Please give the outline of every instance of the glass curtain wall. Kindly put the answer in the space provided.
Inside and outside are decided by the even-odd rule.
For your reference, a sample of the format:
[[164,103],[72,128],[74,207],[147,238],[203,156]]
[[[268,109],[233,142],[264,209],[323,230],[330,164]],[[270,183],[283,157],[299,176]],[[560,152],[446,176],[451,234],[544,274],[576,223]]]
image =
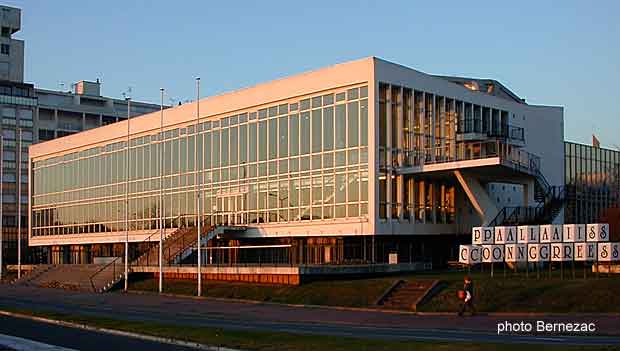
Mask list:
[[567,203],[566,201],[565,223],[593,223],[598,221],[603,209],[620,206],[620,151],[618,151],[569,142],[565,142],[565,178]]
[[[340,218],[367,216],[368,209],[368,88],[361,86],[322,94],[283,104],[274,105],[194,125],[189,125],[159,133],[134,137],[130,141],[129,197],[130,231],[156,230],[159,210],[160,151],[164,153],[164,213],[167,227],[194,224],[195,208],[194,174],[198,170],[202,178],[202,207],[206,223],[269,223],[334,220]],[[123,140],[98,147],[33,162],[32,207],[32,236],[124,231],[127,145]],[[198,164],[194,164],[194,150],[196,143],[199,151]]]

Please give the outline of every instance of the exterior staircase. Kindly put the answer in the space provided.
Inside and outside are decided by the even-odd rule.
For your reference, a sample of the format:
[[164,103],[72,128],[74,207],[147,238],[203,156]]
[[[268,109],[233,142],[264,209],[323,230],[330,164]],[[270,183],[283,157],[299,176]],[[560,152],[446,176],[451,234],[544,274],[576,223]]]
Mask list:
[[108,264],[66,264],[44,265],[38,265],[32,272],[13,282],[16,285],[67,289],[65,290],[98,292],[103,291],[108,289],[122,279],[123,274],[122,261],[118,259]]
[[[73,264],[39,265],[30,273],[12,283],[19,285],[58,288],[79,291],[86,291],[102,293],[110,289],[124,279],[124,257],[119,257],[106,264]],[[180,264],[194,253],[197,242],[197,227],[183,227],[176,230],[164,238],[162,248],[164,265]],[[140,266],[159,266],[159,247],[158,242],[129,264],[129,270],[131,274],[131,267]],[[201,239],[203,245],[217,236],[231,230],[245,230],[246,227],[210,226],[204,228]],[[152,236],[160,232],[157,232],[148,237],[145,241],[152,241]]]
[[402,280],[390,289],[378,303],[386,309],[409,310],[416,310],[417,305],[421,303],[432,291],[439,282],[432,280],[418,280],[404,281]]
[[551,186],[541,172],[537,170],[534,191],[534,198],[539,204],[535,206],[507,207],[502,208],[494,219],[489,224],[489,226],[505,226],[528,225],[535,225],[548,224],[553,222],[561,212],[566,202],[567,196],[565,187]]

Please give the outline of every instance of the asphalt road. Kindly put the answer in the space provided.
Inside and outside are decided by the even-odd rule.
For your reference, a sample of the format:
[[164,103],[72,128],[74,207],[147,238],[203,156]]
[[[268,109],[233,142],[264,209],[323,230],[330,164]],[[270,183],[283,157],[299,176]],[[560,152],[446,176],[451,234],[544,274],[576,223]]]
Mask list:
[[194,350],[196,349],[176,346],[168,344],[164,344],[128,337],[112,335],[56,325],[19,318],[0,316],[0,334],[14,336],[47,344],[75,350],[103,351],[120,350],[138,350],[161,351],[167,350],[184,351]]
[[[620,315],[548,315],[544,316],[518,315],[508,317],[480,316],[461,318],[454,316],[438,315],[426,316],[398,313],[388,313],[372,311],[355,311],[324,308],[296,307],[270,304],[237,302],[208,299],[198,299],[151,295],[112,293],[96,294],[39,288],[2,285],[0,289],[0,310],[4,307],[28,310],[43,311],[117,319],[224,329],[281,332],[394,340],[425,340],[572,345],[620,345]],[[497,324],[506,320],[514,322],[543,320],[549,322],[595,322],[597,330],[594,334],[559,335],[550,333],[526,335],[518,334],[507,334],[497,335]]]

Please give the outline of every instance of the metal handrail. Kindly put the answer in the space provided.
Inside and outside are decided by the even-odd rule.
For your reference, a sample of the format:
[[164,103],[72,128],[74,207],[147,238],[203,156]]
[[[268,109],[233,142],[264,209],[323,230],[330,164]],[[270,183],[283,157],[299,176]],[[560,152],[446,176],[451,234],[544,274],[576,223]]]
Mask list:
[[[193,246],[194,246],[193,241],[189,241],[188,245],[184,245],[172,255],[168,252],[168,260],[172,262],[172,258],[175,258],[180,255],[188,249]],[[201,234],[200,235],[202,240],[202,235],[206,233],[208,233],[216,229],[217,225],[211,225],[203,229]],[[185,237],[181,236],[176,241],[181,240]],[[196,243],[196,245],[200,245],[202,243]]]
[[[151,242],[151,238],[155,235],[160,233],[160,229],[157,229],[147,237],[142,241],[141,240],[140,244],[143,244],[147,242]],[[140,260],[142,257],[147,256],[148,258],[148,255],[151,250],[151,247],[147,250],[141,255],[132,260],[132,265]],[[172,222],[176,221],[179,219],[184,216],[184,214],[180,214],[172,220]],[[170,237],[166,237],[162,239],[164,242]],[[177,227],[177,230],[181,228],[182,227]],[[166,228],[164,228],[163,227],[164,233]]]
[[93,281],[93,278],[105,270],[111,265],[113,265],[113,269],[114,269],[113,273],[113,277],[116,275],[115,272],[116,261],[123,258],[122,256],[119,256],[98,270],[93,274],[89,277],[90,282],[92,287],[95,292],[97,291]]

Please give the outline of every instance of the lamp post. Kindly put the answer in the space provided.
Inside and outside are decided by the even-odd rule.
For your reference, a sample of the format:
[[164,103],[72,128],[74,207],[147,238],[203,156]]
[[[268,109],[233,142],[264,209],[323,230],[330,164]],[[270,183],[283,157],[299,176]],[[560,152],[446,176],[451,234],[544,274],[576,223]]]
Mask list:
[[159,293],[163,293],[163,245],[164,223],[164,210],[163,187],[164,159],[164,136],[163,129],[164,117],[163,106],[164,92],[164,88],[160,88],[160,93],[161,97],[160,102],[160,169],[160,195],[159,193],[160,201],[160,227],[159,250]]
[[125,247],[124,284],[124,291],[127,292],[128,288],[128,251],[129,243],[128,239],[129,225],[129,201],[128,197],[129,191],[129,177],[130,173],[129,169],[131,164],[129,159],[130,157],[130,129],[131,107],[131,97],[126,97],[127,105],[127,124],[126,153],[126,173],[125,196]]
[[18,133],[17,164],[17,210],[18,232],[17,234],[18,238],[18,252],[17,256],[18,260],[18,279],[21,278],[21,169],[22,139],[22,135],[21,128],[16,129]]
[[197,96],[196,105],[196,119],[197,121],[195,129],[195,138],[194,142],[195,148],[194,152],[195,152],[194,158],[195,176],[196,202],[197,230],[197,296],[201,296],[202,290],[201,267],[201,222],[200,203],[201,181],[202,177],[198,175],[200,171],[198,167],[198,143],[200,120],[200,78],[196,77],[196,92]]

